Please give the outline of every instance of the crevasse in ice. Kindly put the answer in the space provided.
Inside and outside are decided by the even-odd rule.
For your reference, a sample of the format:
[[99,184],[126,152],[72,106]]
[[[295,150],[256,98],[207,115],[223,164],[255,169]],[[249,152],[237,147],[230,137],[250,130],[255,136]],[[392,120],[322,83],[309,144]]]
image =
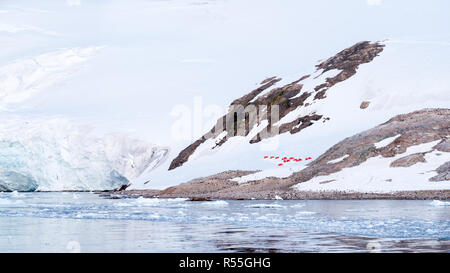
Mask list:
[[77,125],[62,119],[36,120],[6,119],[1,118],[0,123],[0,191],[33,191],[37,190],[48,191],[73,190],[106,190],[116,188],[132,181],[140,175],[157,167],[165,160],[169,149],[156,146],[145,141],[132,138],[126,135],[118,134],[99,135],[93,128]]

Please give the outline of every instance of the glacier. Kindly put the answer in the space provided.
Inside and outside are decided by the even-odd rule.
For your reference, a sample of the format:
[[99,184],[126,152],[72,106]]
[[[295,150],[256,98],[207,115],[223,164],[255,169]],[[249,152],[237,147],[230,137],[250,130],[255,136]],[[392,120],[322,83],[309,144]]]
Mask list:
[[1,118],[0,123],[0,191],[52,191],[75,190],[110,190],[129,183],[142,174],[152,170],[164,162],[169,152],[168,148],[160,147],[145,141],[136,139],[125,134],[113,133],[106,134],[98,132],[93,127],[80,125],[73,123],[68,120],[59,118],[42,119]]

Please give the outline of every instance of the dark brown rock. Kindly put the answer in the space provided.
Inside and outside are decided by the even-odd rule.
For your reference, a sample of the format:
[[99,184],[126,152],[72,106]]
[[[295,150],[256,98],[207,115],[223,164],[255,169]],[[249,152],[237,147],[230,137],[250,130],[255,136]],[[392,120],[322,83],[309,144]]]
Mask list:
[[127,189],[130,185],[131,184],[125,184],[127,185],[122,185],[122,186],[118,188],[113,190],[114,192],[119,191],[123,191]]
[[193,197],[189,198],[189,201],[212,201],[212,199],[208,197]]
[[368,101],[363,101],[360,106],[361,109],[365,109],[369,106],[370,102]]
[[267,78],[260,83],[262,85],[274,80],[275,79],[278,77],[274,76],[272,77]]
[[330,70],[335,69],[343,70],[349,72],[355,72],[359,65],[363,63],[367,63],[373,60],[383,49],[384,45],[377,43],[372,43],[368,41],[362,41],[348,48],[343,50],[334,56],[321,63],[316,67],[319,69],[323,69],[325,73]]
[[172,161],[169,167],[169,171],[170,170],[174,169],[180,166],[185,162],[188,160],[188,159],[200,145],[206,141],[206,139],[207,138],[203,137],[201,138],[190,145],[180,152],[178,156]]

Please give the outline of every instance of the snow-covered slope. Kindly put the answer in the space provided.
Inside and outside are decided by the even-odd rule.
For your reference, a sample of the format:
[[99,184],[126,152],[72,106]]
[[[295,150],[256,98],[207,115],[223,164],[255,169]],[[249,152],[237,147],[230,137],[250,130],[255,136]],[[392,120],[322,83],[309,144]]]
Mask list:
[[335,191],[358,192],[382,192],[432,190],[450,190],[450,109],[426,109],[397,116],[376,127],[347,138],[331,147],[305,169],[295,174],[291,178],[295,184],[294,189],[301,191]]
[[86,48],[76,48],[62,49],[52,52],[45,53],[34,57],[17,59],[7,64],[0,66],[0,110],[9,110],[13,104],[13,109],[18,110],[16,109],[24,106],[20,104],[44,89],[56,84],[61,83],[71,75],[78,71],[84,63],[95,56],[102,47],[88,47]]
[[435,170],[446,162],[450,160],[450,153],[446,152],[435,151],[424,154],[424,162],[419,162],[409,167],[400,167],[394,168],[389,166],[398,159],[417,153],[424,153],[430,151],[440,140],[431,142],[417,145],[408,148],[406,152],[391,158],[386,158],[381,156],[370,158],[365,162],[357,166],[343,169],[339,172],[324,176],[318,176],[306,182],[297,184],[294,188],[300,191],[331,191],[354,192],[373,192],[378,193],[383,192],[406,191],[429,190],[450,190],[450,186],[448,181],[429,182],[429,179],[437,175]]
[[[435,43],[412,43],[392,40],[383,42],[385,46],[382,52],[370,62],[361,64],[353,76],[328,88],[325,98],[316,100],[310,99],[282,119],[279,123],[285,123],[303,115],[319,114],[323,117],[310,126],[295,134],[286,133],[279,136],[266,139],[250,145],[248,137],[240,136],[233,137],[219,147],[204,149],[202,145],[212,145],[205,142],[198,148],[204,151],[193,160],[189,160],[183,165],[168,172],[169,161],[160,168],[134,184],[132,188],[163,188],[181,183],[197,177],[202,177],[227,170],[261,170],[273,168],[292,168],[282,166],[278,167],[272,163],[263,159],[265,155],[273,155],[303,157],[310,156],[314,158],[320,155],[329,147],[346,137],[375,126],[399,114],[406,113],[425,108],[450,108],[450,45]],[[310,77],[302,81],[303,87],[299,95],[305,92],[314,92],[314,88],[326,81],[320,70],[313,70]],[[278,83],[273,88],[299,79],[302,75]],[[368,107],[362,107],[362,102],[369,102]],[[300,168],[306,161],[295,163]],[[327,77],[334,77],[336,73],[332,73]],[[143,184],[148,179],[151,183]]]
[[0,123],[0,191],[6,190],[31,191],[36,190],[49,191],[72,190],[102,190],[113,189],[128,183],[143,173],[156,167],[164,161],[168,153],[168,149],[159,147],[145,141],[139,140],[120,134],[101,135],[92,128],[75,124],[63,119],[33,119],[1,118]]

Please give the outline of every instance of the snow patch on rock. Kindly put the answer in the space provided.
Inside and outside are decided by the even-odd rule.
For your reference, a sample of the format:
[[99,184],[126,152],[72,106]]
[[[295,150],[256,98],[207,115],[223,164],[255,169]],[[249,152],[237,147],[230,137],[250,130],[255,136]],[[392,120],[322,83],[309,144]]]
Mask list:
[[401,136],[401,134],[398,134],[398,135],[391,137],[386,138],[376,143],[374,143],[374,145],[377,149],[382,148],[387,146],[397,139],[397,138]]
[[[431,190],[449,190],[450,188],[448,181],[436,182],[430,182],[429,179],[437,174],[434,170],[444,163],[450,160],[450,153],[435,151],[429,152],[440,140],[430,142],[409,147],[405,153],[399,154],[394,157],[385,157],[379,156],[370,158],[366,161],[357,166],[343,169],[339,172],[324,176],[318,176],[308,181],[293,186],[293,188],[299,191],[334,191],[357,192],[365,192],[382,193],[400,191]],[[428,152],[425,156],[426,162],[420,162],[408,168],[394,168],[390,167],[391,162],[407,155],[423,152]],[[334,181],[331,183],[322,183],[325,181]]]
[[328,161],[328,164],[334,164],[340,162],[346,158],[350,156],[347,154],[343,156],[333,160]]
[[300,166],[284,167],[278,168],[274,168],[268,169],[248,175],[243,176],[234,178],[230,180],[232,181],[240,183],[247,183],[247,182],[260,180],[271,177],[280,178],[284,178],[288,177],[294,173],[299,171],[305,168],[307,166],[304,165]]

